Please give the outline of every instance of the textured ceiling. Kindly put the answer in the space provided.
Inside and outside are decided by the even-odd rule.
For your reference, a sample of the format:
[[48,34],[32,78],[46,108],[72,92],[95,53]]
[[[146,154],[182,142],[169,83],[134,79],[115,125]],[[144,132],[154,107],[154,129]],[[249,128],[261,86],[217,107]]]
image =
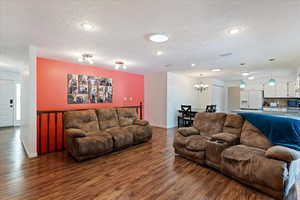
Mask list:
[[[227,80],[240,78],[240,72],[246,68],[259,76],[274,73],[286,73],[293,72],[300,64],[300,11],[300,0],[200,0],[83,0],[53,0],[49,1],[33,0],[0,0],[0,66],[10,70],[17,70],[23,58],[18,50],[15,52],[10,49],[23,47],[30,44],[37,46],[38,56],[55,59],[76,62],[79,55],[86,52],[95,53],[95,65],[113,69],[113,61],[122,60],[128,65],[128,72],[141,73],[163,71],[182,71],[187,75],[198,76],[201,72],[206,76]],[[146,39],[146,35],[157,32],[166,33],[171,38],[168,42],[161,44],[152,43]],[[79,27],[81,23],[87,21],[97,26],[95,32],[84,32]],[[243,27],[244,31],[237,35],[228,36],[226,30],[236,26]],[[217,67],[224,69],[219,73],[212,73],[209,69]],[[218,55],[231,52],[232,56],[222,57]],[[157,50],[164,51],[163,55],[159,56],[155,54]],[[270,57],[278,58],[272,63],[267,62]],[[241,62],[248,63],[243,67],[239,66]],[[196,67],[191,68],[192,63],[196,63]]]

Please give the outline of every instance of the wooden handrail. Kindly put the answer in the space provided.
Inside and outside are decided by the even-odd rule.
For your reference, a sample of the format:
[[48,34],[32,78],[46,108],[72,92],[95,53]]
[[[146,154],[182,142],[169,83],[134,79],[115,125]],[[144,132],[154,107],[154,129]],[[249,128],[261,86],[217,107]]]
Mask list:
[[[79,111],[93,109],[102,109],[100,108],[84,108],[82,109],[75,109],[59,110],[38,110],[37,113],[38,114],[56,113],[60,113],[68,111]],[[143,107],[142,101],[141,103],[140,101],[140,105],[136,106],[128,106],[114,107],[111,108],[141,108],[142,105],[142,109]],[[102,107],[105,108],[107,107]]]

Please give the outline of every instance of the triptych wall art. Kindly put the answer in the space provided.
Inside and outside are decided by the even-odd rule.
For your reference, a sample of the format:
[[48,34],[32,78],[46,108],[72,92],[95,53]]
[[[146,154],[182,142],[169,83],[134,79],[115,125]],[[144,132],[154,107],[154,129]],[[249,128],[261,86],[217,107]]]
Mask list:
[[107,78],[92,76],[80,75],[72,74],[68,74],[68,104],[77,104],[100,103],[112,103],[112,96],[113,92],[112,85],[112,80],[111,78]]

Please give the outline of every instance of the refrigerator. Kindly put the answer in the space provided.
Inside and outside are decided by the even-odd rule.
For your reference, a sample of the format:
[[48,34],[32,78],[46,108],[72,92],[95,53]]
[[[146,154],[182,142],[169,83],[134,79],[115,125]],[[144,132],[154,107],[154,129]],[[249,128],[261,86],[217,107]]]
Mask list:
[[240,95],[240,108],[242,109],[246,109],[261,110],[263,107],[263,91],[261,90],[241,90]]

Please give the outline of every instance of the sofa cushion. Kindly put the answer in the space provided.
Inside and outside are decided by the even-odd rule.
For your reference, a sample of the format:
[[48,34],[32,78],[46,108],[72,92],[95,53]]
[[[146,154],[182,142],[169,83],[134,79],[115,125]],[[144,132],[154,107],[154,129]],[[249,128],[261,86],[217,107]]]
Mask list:
[[118,111],[119,121],[120,126],[128,126],[133,124],[136,119],[137,121],[137,112],[135,108],[118,108],[117,111]]
[[242,128],[244,123],[244,119],[239,115],[235,114],[227,114],[223,129],[223,132],[230,133],[235,135],[240,136]]
[[135,120],[134,123],[135,125],[146,126],[150,123],[149,122],[145,120]]
[[284,187],[284,183],[287,178],[287,165],[285,162],[267,158],[264,156],[265,152],[264,150],[258,148],[245,146],[246,145],[237,145],[226,149],[223,151],[221,156],[222,158],[221,169],[225,174],[233,176],[243,180],[250,183],[265,186],[271,188],[275,190],[282,191]]
[[66,129],[72,128],[81,129],[87,132],[94,131],[98,131],[99,129],[98,121],[97,116],[95,112],[95,110],[83,110],[81,111],[68,111],[64,113],[64,125]]
[[177,131],[181,134],[186,137],[188,136],[195,135],[200,135],[200,131],[193,127],[181,127],[183,128],[179,128]]
[[187,137],[185,148],[191,151],[204,151],[206,147],[206,141],[210,138],[198,135],[194,135]]
[[290,148],[282,146],[277,145],[268,149],[265,154],[266,156],[266,157],[280,160],[288,162],[290,162],[294,160],[300,159],[300,152]]
[[124,127],[124,129],[133,134],[133,140],[134,144],[137,144],[148,141],[149,140],[152,138],[152,128],[149,126],[132,125]]
[[224,141],[229,144],[237,144],[239,141],[239,137],[235,135],[227,133],[218,133],[220,134],[216,134],[212,136],[213,139],[218,140]]
[[102,133],[100,134],[87,137],[83,137],[75,138],[74,141],[77,145],[77,153],[79,156],[90,155],[97,155],[107,153],[112,151],[113,149],[113,141],[111,135],[110,135],[106,133]]
[[225,122],[226,114],[224,113],[197,113],[195,117],[195,118],[193,126],[199,130],[200,130],[200,134],[204,136],[211,136],[218,133],[222,132],[224,123]]
[[272,146],[272,144],[264,134],[248,121],[245,121],[244,125],[243,126],[240,141],[240,143],[245,145],[260,148],[266,150]]
[[108,128],[117,127],[119,126],[119,124],[117,112],[115,108],[103,108],[101,109],[97,109],[96,111],[98,118],[99,124],[101,129],[103,130]]
[[129,132],[124,128],[120,127],[113,127],[115,128],[111,128],[104,130],[112,136],[114,143],[114,149],[121,149],[132,145],[133,143],[133,133]]

